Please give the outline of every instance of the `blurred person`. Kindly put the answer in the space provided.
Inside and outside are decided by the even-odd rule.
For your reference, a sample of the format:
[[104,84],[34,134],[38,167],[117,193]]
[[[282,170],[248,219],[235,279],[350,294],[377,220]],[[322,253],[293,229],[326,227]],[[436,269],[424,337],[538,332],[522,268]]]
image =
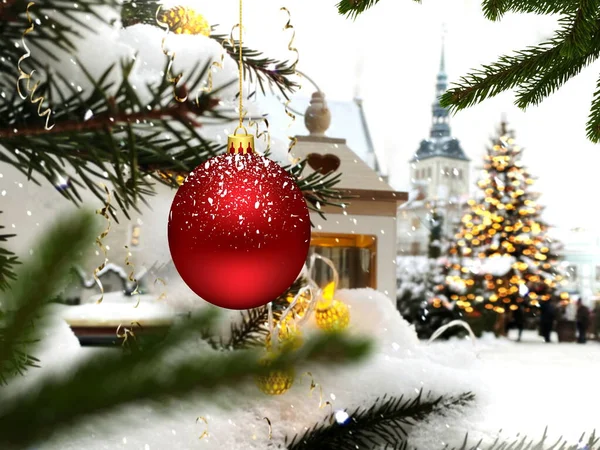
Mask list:
[[556,317],[556,304],[555,300],[548,300],[550,301],[541,302],[540,305],[541,309],[540,320],[540,333],[543,337],[546,343],[551,342],[550,336],[553,328]]
[[524,310],[523,305],[518,305],[517,309],[513,311],[513,323],[515,327],[518,331],[518,335],[517,342],[521,342],[522,334],[524,329],[525,323],[525,314]]
[[594,311],[594,335],[596,340],[600,340],[600,300],[596,300]]
[[587,331],[589,326],[590,320],[590,311],[588,307],[583,303],[582,299],[577,300],[577,312],[576,316],[577,330],[578,335],[577,340],[578,343],[586,343]]

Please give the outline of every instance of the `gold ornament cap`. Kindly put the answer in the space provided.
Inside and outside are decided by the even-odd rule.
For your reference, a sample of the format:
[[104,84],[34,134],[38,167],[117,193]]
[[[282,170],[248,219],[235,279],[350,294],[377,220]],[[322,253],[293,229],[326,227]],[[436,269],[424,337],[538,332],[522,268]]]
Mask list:
[[[228,136],[228,142],[227,146],[229,154],[241,154],[254,153],[255,149],[254,142],[254,135],[248,134],[246,129],[242,125],[234,130],[234,134]],[[237,134],[238,130],[243,130],[245,134]]]

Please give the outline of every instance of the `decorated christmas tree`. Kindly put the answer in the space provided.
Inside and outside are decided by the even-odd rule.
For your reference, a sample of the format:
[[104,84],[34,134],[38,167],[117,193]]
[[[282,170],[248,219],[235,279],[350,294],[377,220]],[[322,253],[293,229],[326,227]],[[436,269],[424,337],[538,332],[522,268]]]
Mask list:
[[493,140],[484,157],[483,175],[477,184],[479,189],[475,197],[469,201],[470,211],[463,216],[460,230],[456,237],[456,244],[448,251],[455,261],[446,282],[458,292],[451,296],[458,306],[468,313],[485,310],[491,310],[500,314],[523,307],[527,311],[534,308],[560,294],[560,286],[563,278],[557,253],[558,243],[547,237],[548,226],[541,217],[543,208],[538,202],[539,194],[531,190],[535,180],[521,161],[523,149],[516,144],[513,132],[509,131],[506,123],[502,122],[498,136]]
[[[404,318],[415,327],[418,336],[423,339],[430,338],[436,330],[454,320],[462,318],[462,311],[454,305],[450,298],[453,291],[445,282],[447,275],[451,272],[452,264],[446,254],[452,240],[443,233],[444,216],[438,207],[433,206],[428,214],[425,224],[429,231],[428,257],[399,257],[397,269],[398,286],[397,297],[397,307]],[[443,338],[466,334],[464,328],[454,328],[443,334]]]

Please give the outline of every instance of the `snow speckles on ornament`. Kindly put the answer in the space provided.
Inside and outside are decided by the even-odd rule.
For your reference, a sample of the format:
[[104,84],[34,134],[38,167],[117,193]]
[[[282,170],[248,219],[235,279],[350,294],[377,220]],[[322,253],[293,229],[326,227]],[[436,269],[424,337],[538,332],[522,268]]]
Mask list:
[[[183,233],[178,239],[188,240],[190,258],[194,259],[193,253],[203,253],[206,248],[218,248],[223,252],[237,251],[247,254],[249,249],[264,251],[267,256],[279,252],[277,241],[302,229],[309,235],[308,210],[302,212],[308,217],[303,217],[297,209],[297,205],[306,206],[302,193],[287,173],[274,162],[265,163],[266,159],[258,154],[226,154],[212,159],[208,171],[205,164],[193,170],[194,179],[187,185],[181,186],[174,201],[169,226],[169,232]],[[303,235],[297,242],[305,246],[307,238]],[[286,187],[293,186],[292,190],[281,187],[287,182]],[[248,273],[248,268],[239,270]]]

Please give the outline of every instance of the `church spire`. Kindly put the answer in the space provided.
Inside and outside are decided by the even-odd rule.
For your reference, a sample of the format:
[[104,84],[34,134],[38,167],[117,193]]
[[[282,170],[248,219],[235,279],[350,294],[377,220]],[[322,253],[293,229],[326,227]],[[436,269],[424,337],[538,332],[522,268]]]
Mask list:
[[446,36],[442,35],[442,45],[440,62],[440,66],[439,73],[445,73],[445,37]]
[[442,41],[440,63],[440,68],[437,77],[435,100],[432,106],[432,125],[430,135],[432,138],[450,136],[451,134],[449,123],[449,114],[448,110],[440,105],[440,97],[447,91],[447,76],[445,72],[445,49],[444,34],[442,34]]

